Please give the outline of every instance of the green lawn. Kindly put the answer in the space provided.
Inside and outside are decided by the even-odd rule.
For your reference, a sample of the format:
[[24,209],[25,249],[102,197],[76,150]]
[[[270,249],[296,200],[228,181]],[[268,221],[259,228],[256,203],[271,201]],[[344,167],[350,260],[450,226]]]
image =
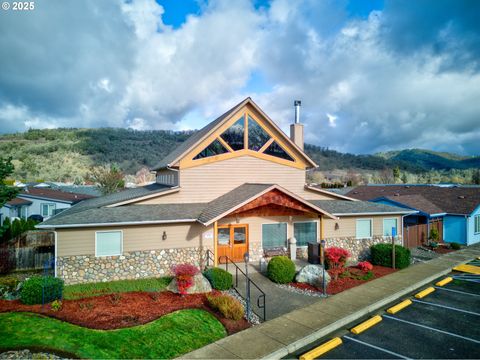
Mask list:
[[161,278],[152,278],[129,280],[123,280],[106,282],[90,283],[65,286],[63,295],[65,299],[71,300],[88,297],[121,292],[142,291],[159,291],[165,289],[172,279],[171,277],[163,277]]
[[67,352],[83,358],[172,358],[206,345],[227,335],[225,328],[214,316],[205,311],[197,309],[189,309],[175,312],[164,316],[150,323],[134,327],[107,331],[84,328],[54,319],[31,313],[19,313],[13,312],[0,314],[0,350],[16,348],[40,347]]

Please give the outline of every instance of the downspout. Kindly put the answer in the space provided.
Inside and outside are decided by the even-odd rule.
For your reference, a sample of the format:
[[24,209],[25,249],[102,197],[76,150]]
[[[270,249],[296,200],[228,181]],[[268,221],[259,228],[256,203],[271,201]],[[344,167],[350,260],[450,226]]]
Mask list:
[[54,254],[54,276],[57,277],[57,263],[58,245],[58,236],[57,231],[54,231],[54,247],[55,245]]
[[402,215],[401,218],[401,224],[402,234],[401,232],[402,238],[402,246],[406,247],[405,246],[404,229],[404,217],[408,216],[410,214],[405,214],[407,215]]
[[469,223],[469,217],[468,215],[464,215],[465,221],[465,243],[468,247],[469,244],[469,240],[468,242],[469,237],[468,235],[469,229],[469,225],[468,227]]
[[213,239],[214,241],[214,267],[217,267],[218,265],[218,256],[217,235],[218,225],[216,220],[214,223],[213,229],[214,233]]

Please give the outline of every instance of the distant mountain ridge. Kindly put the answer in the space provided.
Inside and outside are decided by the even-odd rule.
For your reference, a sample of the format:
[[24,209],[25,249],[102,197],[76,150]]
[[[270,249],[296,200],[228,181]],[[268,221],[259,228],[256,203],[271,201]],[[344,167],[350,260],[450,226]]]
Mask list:
[[[143,167],[151,167],[191,135],[194,131],[169,131],[161,130],[145,131],[117,128],[79,129],[32,129],[22,133],[0,135],[0,156],[13,156],[15,168],[15,176],[21,179],[38,179],[55,181],[81,179],[88,171],[89,167],[94,166],[115,163],[127,174],[133,174]],[[396,167],[412,173],[421,173],[433,170],[480,168],[480,157],[466,157],[453,154],[436,152],[428,150],[412,149],[368,155],[358,155],[338,152],[327,148],[306,144],[305,151],[319,166],[319,170],[347,169],[379,170]]]

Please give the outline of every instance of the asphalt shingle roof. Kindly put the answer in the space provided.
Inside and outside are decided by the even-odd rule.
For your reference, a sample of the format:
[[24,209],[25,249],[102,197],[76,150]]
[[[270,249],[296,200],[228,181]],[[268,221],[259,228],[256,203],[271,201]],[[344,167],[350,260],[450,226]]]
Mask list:
[[163,169],[171,165],[172,162],[174,161],[184,153],[198,141],[201,139],[220,123],[227,117],[235,111],[236,111],[239,106],[245,102],[245,100],[229,110],[213,121],[211,122],[201,129],[193,134],[171,152],[152,168],[152,170],[158,170]]
[[431,202],[421,195],[402,195],[398,196],[388,196],[384,198],[394,202],[403,204],[409,207],[423,212],[429,214],[439,214],[444,212],[442,209]]
[[362,200],[372,200],[384,197],[393,196],[396,201],[401,203],[401,197],[405,195],[420,195],[440,209],[442,213],[470,215],[480,204],[480,187],[466,187],[460,186],[450,187],[426,185],[389,185],[381,186],[374,185],[370,186],[358,186],[347,194],[347,196]]
[[93,196],[89,195],[62,191],[46,188],[42,188],[28,187],[18,194],[19,197],[33,197],[54,200],[62,201],[67,202],[74,204],[79,202],[83,200],[93,198]]
[[353,201],[331,200],[310,200],[309,202],[322,209],[334,215],[343,214],[347,214],[382,213],[397,213],[399,214],[412,212],[409,210],[404,208],[382,204],[365,201]]
[[198,219],[201,223],[205,224],[233,208],[239,205],[258,194],[273,186],[273,184],[254,184],[246,183],[219,197],[209,203],[208,204],[205,209],[200,215]]
[[182,220],[196,221],[206,205],[205,203],[181,203],[183,204],[139,205],[122,206],[110,208],[109,207],[91,208],[81,212],[67,214],[61,217],[59,216],[53,217],[40,225],[52,226],[71,225],[112,224],[119,223],[141,223]]

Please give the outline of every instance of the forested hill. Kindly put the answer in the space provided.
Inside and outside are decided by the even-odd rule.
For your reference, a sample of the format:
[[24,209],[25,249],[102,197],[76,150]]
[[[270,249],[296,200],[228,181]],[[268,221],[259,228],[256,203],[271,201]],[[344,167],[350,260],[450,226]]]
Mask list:
[[[109,128],[100,129],[60,129],[32,130],[22,133],[0,135],[0,156],[12,156],[14,160],[16,177],[31,180],[39,179],[52,181],[82,179],[91,165],[116,164],[126,173],[133,174],[144,166],[151,167],[179,144],[191,135],[193,131],[138,131],[129,129]],[[339,152],[307,144],[305,150],[320,166],[320,170],[347,169],[381,170],[398,166],[402,170],[418,173],[431,170],[466,169],[480,166],[480,157],[461,157],[456,155],[422,150],[405,150],[374,155],[357,155]]]

